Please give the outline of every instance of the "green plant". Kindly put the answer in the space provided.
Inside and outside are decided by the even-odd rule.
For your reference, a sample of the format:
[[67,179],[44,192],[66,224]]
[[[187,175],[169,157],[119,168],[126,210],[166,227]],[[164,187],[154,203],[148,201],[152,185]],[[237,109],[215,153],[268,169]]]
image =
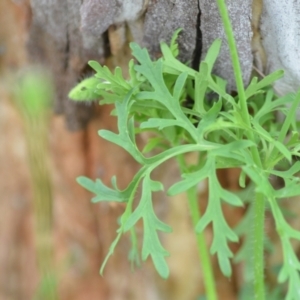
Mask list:
[[[143,220],[144,234],[142,249],[142,259],[146,260],[150,255],[158,273],[164,278],[168,278],[169,272],[165,257],[170,255],[160,242],[158,232],[170,232],[171,228],[156,217],[152,202],[152,194],[164,189],[163,184],[150,178],[152,171],[169,159],[176,157],[183,179],[169,188],[168,195],[187,192],[192,221],[195,227],[198,247],[205,279],[206,299],[217,299],[214,279],[208,251],[203,234],[204,229],[211,223],[213,227],[213,242],[209,253],[217,255],[220,268],[225,276],[231,276],[231,259],[233,255],[227,242],[237,242],[242,234],[246,242],[235,260],[249,261],[249,249],[252,249],[251,262],[245,265],[253,269],[249,278],[254,281],[253,299],[265,299],[264,264],[263,258],[265,241],[264,222],[265,211],[268,206],[274,218],[277,231],[282,243],[283,260],[278,279],[281,283],[288,281],[286,300],[300,299],[300,264],[291,244],[291,239],[300,240],[300,233],[289,225],[280,206],[281,199],[300,195],[299,181],[300,161],[292,163],[292,157],[300,157],[298,124],[295,119],[295,114],[300,102],[300,92],[296,95],[289,94],[282,97],[275,96],[271,84],[283,75],[283,71],[276,71],[259,81],[255,76],[246,89],[243,85],[238,56],[231,26],[224,1],[217,0],[229,44],[238,93],[235,98],[226,92],[226,82],[211,73],[222,43],[218,39],[212,44],[198,71],[193,70],[176,59],[178,52],[176,41],[179,30],[175,32],[170,46],[161,43],[162,58],[156,61],[151,60],[146,49],[142,49],[135,43],[131,44],[132,53],[137,62],[129,61],[129,80],[124,79],[120,68],[116,68],[115,73],[93,61],[88,63],[96,72],[95,76],[70,92],[70,96],[75,100],[86,100],[85,95],[98,95],[101,104],[113,103],[115,107],[114,113],[118,120],[118,134],[104,129],[98,132],[101,137],[120,146],[142,166],[125,190],[118,189],[116,178],[112,178],[111,187],[105,186],[100,179],[93,181],[85,177],[78,177],[78,183],[96,195],[91,201],[113,201],[126,203],[126,208],[120,219],[120,226],[102,267],[101,273],[108,258],[113,252],[122,235],[129,230],[132,238],[131,260],[139,261],[139,251],[136,240],[135,225],[139,220]],[[215,173],[219,168],[241,168],[239,183],[246,193],[234,193],[222,188]],[[238,228],[234,229],[227,224],[222,211],[222,201],[234,206],[243,206],[246,201],[249,205],[248,212]],[[209,193],[207,210],[201,215],[198,207],[196,187],[201,180],[207,180]],[[154,132],[155,136],[150,138],[145,148],[141,151],[136,144],[136,135],[146,131]],[[194,165],[188,165],[183,156],[190,152],[198,152],[198,162]],[[283,179],[284,187],[277,189],[269,182],[272,175]],[[141,194],[137,207],[133,206],[139,186]],[[275,119],[275,114],[281,112],[285,117],[282,123]],[[187,97],[191,98],[194,104],[192,108],[185,107]],[[212,92],[219,96],[212,102],[207,95]],[[152,156],[148,152],[153,149],[160,153]],[[247,178],[252,182],[246,185]]]
[[49,168],[48,153],[48,138],[51,101],[53,94],[52,86],[49,76],[46,71],[38,68],[31,68],[23,72],[18,81],[15,87],[15,104],[22,116],[25,136],[27,146],[28,164],[31,175],[32,185],[32,204],[34,215],[34,230],[36,246],[37,264],[40,277],[40,281],[33,299],[55,300],[58,299],[57,272],[54,262],[53,240],[52,195],[52,189],[51,176]]

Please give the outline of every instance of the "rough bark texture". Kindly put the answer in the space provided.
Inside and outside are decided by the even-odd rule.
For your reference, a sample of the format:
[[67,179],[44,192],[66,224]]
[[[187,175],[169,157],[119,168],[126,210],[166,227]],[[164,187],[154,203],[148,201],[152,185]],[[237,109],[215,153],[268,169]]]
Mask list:
[[[163,40],[169,41],[173,32],[181,26],[184,30],[180,37],[181,58],[185,61],[190,60],[195,47],[196,35],[196,23],[198,11],[197,4],[195,0],[171,2],[167,1],[150,1],[145,17],[145,24],[143,29],[141,17],[149,2],[141,0],[113,1],[102,0],[70,1],[59,1],[55,0],[47,1],[31,0],[32,12],[32,21],[29,40],[29,51],[31,58],[35,61],[46,63],[52,68],[57,88],[57,96],[55,102],[56,113],[65,114],[69,130],[76,130],[84,128],[92,113],[92,108],[81,104],[70,102],[67,97],[68,92],[84,74],[88,60],[94,59],[103,62],[104,57],[109,55],[110,50],[115,55],[122,46],[126,40],[124,23],[128,23],[133,39],[145,45],[155,57],[159,52],[159,42]],[[110,46],[107,40],[107,30]],[[114,45],[118,39],[118,45]]]
[[149,5],[145,16],[144,31],[144,39],[143,44],[148,48],[152,55],[152,56],[157,58],[161,55],[159,43],[162,41],[169,42],[174,31],[179,28],[182,28],[183,30],[179,38],[180,59],[186,62],[191,60],[195,48],[196,40],[198,7],[197,1],[193,0],[182,1],[178,0],[172,1],[161,0],[155,1],[149,1]]
[[146,7],[147,1],[145,0],[127,0],[123,1],[117,0],[110,1],[102,0],[85,0],[82,5],[80,9],[81,19],[81,27],[84,34],[88,34],[92,35],[97,39],[102,34],[112,25],[124,22],[128,22],[137,20],[141,16],[144,11]]
[[[159,42],[163,40],[168,42],[174,30],[183,27],[179,40],[182,60],[186,62],[200,56],[199,35],[197,31],[198,1],[136,0],[82,0],[31,0],[31,5],[26,1],[1,0],[0,5],[0,95],[0,192],[2,196],[0,202],[0,300],[31,300],[41,282],[37,264],[32,193],[32,183],[28,166],[27,149],[22,121],[13,101],[12,85],[20,70],[31,62],[40,62],[52,71],[56,87],[55,112],[62,115],[53,114],[49,126],[49,160],[51,165],[54,247],[60,300],[137,300],[141,299],[150,300],[194,300],[204,293],[195,240],[185,199],[181,195],[168,200],[161,193],[156,200],[155,210],[174,228],[174,233],[162,236],[164,245],[173,255],[167,260],[170,267],[170,278],[164,282],[156,275],[150,262],[146,263],[132,274],[127,258],[130,247],[128,237],[123,238],[108,264],[103,277],[99,276],[99,268],[115,236],[118,218],[123,210],[122,205],[90,204],[90,195],[74,182],[77,176],[86,175],[91,178],[100,177],[106,184],[114,174],[118,177],[121,187],[125,186],[138,168],[135,162],[121,149],[99,138],[97,131],[101,128],[116,130],[115,118],[110,115],[111,107],[86,106],[72,103],[67,98],[68,91],[88,70],[86,64],[88,60],[95,59],[113,68],[117,65],[126,66],[130,56],[127,42],[134,40],[146,46],[154,57],[160,57]],[[242,62],[245,84],[249,79],[252,63],[252,51],[257,65],[262,71],[264,62],[260,31],[261,0],[254,0],[253,5],[252,31],[250,25],[251,13],[250,1],[228,1],[230,14],[234,20],[235,31]],[[204,54],[213,38],[222,37],[224,46],[214,72],[228,80],[230,89],[234,89],[228,51],[214,1],[200,0]],[[213,260],[219,296],[222,300],[236,299],[237,291],[242,283],[242,266],[234,265],[234,276],[230,282],[221,275],[214,256]],[[268,62],[268,70],[273,70],[273,52],[268,52],[271,45],[276,44],[275,50],[283,48],[274,28],[269,30],[266,26],[268,18],[277,15],[269,7],[276,8],[266,0],[262,22],[267,54],[272,55]],[[168,186],[178,179],[178,174],[172,161],[154,175]],[[222,185],[237,190],[239,171],[231,170],[219,174]],[[243,212],[224,206],[224,210],[231,227],[236,224]],[[293,69],[288,63],[289,74],[299,74],[299,67],[296,63]],[[206,191],[201,191],[201,209],[205,209]],[[282,66],[286,66],[280,52],[275,52],[274,59],[283,61]],[[208,229],[205,234],[209,243],[212,238],[212,231]],[[235,244],[231,247],[235,252],[239,246]],[[280,261],[279,257],[272,257],[272,261]],[[68,125],[69,131],[65,125],[65,118]]]
[[57,89],[57,95],[55,101],[55,112],[66,116],[68,128],[72,130],[78,130],[83,128],[87,123],[92,113],[92,107],[87,106],[69,101],[67,96],[69,91],[78,81],[82,76],[87,64],[88,60],[94,59],[103,62],[104,50],[103,39],[101,35],[95,38],[88,35],[83,38],[83,34],[80,30],[81,25],[80,10],[81,0],[69,1],[61,1],[55,0],[47,1],[31,0],[32,16],[28,46],[31,60],[36,63],[41,63],[52,69]]
[[299,50],[300,42],[300,1],[269,1],[264,1],[263,10],[261,21],[261,30],[263,37],[263,43],[268,59],[266,72],[269,73],[279,69],[284,69],[285,73],[284,78],[277,82],[276,86],[281,93],[284,94],[290,92],[294,92],[298,90],[300,86],[300,69],[299,65],[300,59],[300,54]]

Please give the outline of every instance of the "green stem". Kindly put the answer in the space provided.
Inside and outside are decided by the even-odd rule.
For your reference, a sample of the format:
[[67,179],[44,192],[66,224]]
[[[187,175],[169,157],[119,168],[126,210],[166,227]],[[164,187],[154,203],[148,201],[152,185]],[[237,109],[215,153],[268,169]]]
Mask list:
[[[265,204],[265,199],[263,195],[257,192],[255,199],[255,204],[254,202],[255,209],[254,224],[255,228],[254,233],[254,269],[255,281],[254,285],[255,293],[255,298],[261,300],[265,299],[264,282],[264,262],[263,258],[264,250],[264,242],[263,244],[264,230]],[[247,101],[245,93],[242,75],[237,49],[231,24],[226,5],[224,0],[217,0],[217,2],[227,38],[231,56],[233,69],[237,87],[242,117],[248,128],[251,128],[250,116],[248,112]],[[251,147],[250,150],[254,161],[257,167],[262,168],[262,164],[258,149],[257,147]],[[255,142],[254,134],[250,129],[246,134],[248,139]]]
[[[196,237],[198,250],[201,262],[204,279],[204,283],[206,292],[206,298],[209,300],[216,300],[218,299],[216,290],[216,286],[211,263],[210,256],[206,242],[204,232],[196,233]],[[191,188],[187,191],[188,202],[189,208],[191,215],[193,226],[195,228],[200,218],[200,212],[198,204],[197,190],[196,186]]]
[[[232,27],[228,13],[228,11],[224,0],[217,0],[218,5],[220,13],[223,23],[228,42],[232,63],[235,79],[239,97],[239,102],[241,109],[242,118],[245,122],[248,128],[251,128],[250,116],[248,112],[247,101],[243,82],[241,69],[236,45]],[[261,167],[261,162],[259,154],[257,147],[251,147],[251,153],[257,165]],[[249,139],[255,142],[253,131],[249,130],[246,134],[248,135]]]
[[257,192],[254,204],[254,263],[254,283],[255,299],[261,300],[265,299],[264,280],[264,228],[265,206],[265,199],[263,195]]
[[[207,300],[218,300],[217,294],[216,287],[209,251],[206,242],[204,232],[200,233],[196,233],[196,238],[198,251],[201,262],[203,276],[204,278],[204,283],[206,294]],[[200,213],[200,209],[198,205],[197,189],[196,185],[187,191],[188,204],[194,229],[195,228],[200,219],[201,215]],[[181,173],[185,172],[187,168],[186,164],[182,155],[177,157]]]
[[242,75],[237,49],[235,41],[232,27],[228,13],[228,11],[224,0],[217,0],[218,5],[220,13],[223,23],[228,42],[229,47],[231,56],[233,69],[237,88],[239,97],[239,102],[241,107],[242,113],[245,118],[247,125],[250,125],[250,120],[248,112],[247,104]]

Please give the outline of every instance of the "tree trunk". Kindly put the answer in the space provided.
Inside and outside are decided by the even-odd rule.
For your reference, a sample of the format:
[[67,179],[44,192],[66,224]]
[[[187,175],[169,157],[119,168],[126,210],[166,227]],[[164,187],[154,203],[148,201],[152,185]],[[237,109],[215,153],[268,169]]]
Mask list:
[[[22,0],[16,1],[2,0],[0,4],[0,131],[3,137],[0,146],[0,191],[2,195],[0,203],[0,300],[14,300],[47,299],[37,295],[43,281],[36,249],[39,244],[35,231],[37,219],[33,212],[35,198],[34,189],[35,183],[29,168],[28,134],[24,131],[25,124],[15,103],[13,87],[23,70],[34,64],[42,64],[52,75],[55,88],[53,111],[48,124],[49,154],[46,159],[49,166],[52,208],[47,211],[52,223],[53,256],[59,299],[63,300],[104,299],[108,300],[139,299],[151,300],[170,299],[195,299],[204,293],[200,263],[198,258],[193,229],[189,218],[187,205],[183,196],[157,201],[156,211],[174,228],[174,233],[163,237],[163,242],[171,253],[168,263],[170,267],[170,278],[164,281],[157,276],[151,263],[145,262],[141,268],[132,272],[127,258],[130,248],[128,236],[122,239],[106,268],[102,278],[99,274],[99,268],[116,234],[117,220],[123,209],[122,205],[90,204],[91,196],[76,183],[75,178],[83,174],[93,179],[100,178],[108,184],[112,176],[117,175],[121,187],[125,187],[139,166],[121,149],[100,138],[96,132],[101,128],[116,129],[115,117],[110,116],[111,107],[73,103],[66,97],[70,89],[80,80],[92,73],[87,64],[88,60],[96,60],[113,68],[118,65],[125,69],[130,58],[128,43],[133,40],[148,48],[153,59],[161,56],[159,41],[169,42],[174,31],[180,27],[184,29],[179,37],[180,59],[196,68],[215,38],[221,38],[223,42],[220,56],[213,72],[228,80],[228,92],[234,92],[235,86],[228,47],[215,1],[206,0],[173,0],[81,0]],[[286,76],[275,86],[281,92],[294,91],[299,88],[300,76],[299,65],[293,62],[299,60],[299,35],[288,38],[293,29],[299,31],[298,24],[300,3],[287,1],[235,0],[228,4],[240,56],[245,86],[249,82],[254,66],[261,73],[268,73],[279,68],[287,70]],[[212,257],[220,300],[236,299],[241,283],[241,265],[234,265],[234,276],[230,282],[221,275],[215,257]],[[172,161],[155,175],[168,185],[179,179],[174,166]],[[237,189],[238,170],[220,172],[219,177],[223,185],[230,189]],[[230,223],[233,227],[243,214],[242,210],[223,207]],[[200,196],[204,208],[207,193],[204,188]],[[211,241],[212,234],[210,228],[206,232],[207,242]],[[292,23],[289,19],[289,9],[296,15]],[[231,248],[236,252],[238,247],[235,243]]]

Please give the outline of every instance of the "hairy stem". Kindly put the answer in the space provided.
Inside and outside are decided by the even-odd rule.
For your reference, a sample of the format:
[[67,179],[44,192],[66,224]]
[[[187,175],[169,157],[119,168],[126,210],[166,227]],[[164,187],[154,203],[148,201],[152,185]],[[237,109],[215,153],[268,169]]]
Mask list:
[[[255,281],[254,285],[255,291],[255,298],[261,300],[265,300],[264,281],[264,270],[263,251],[264,246],[263,242],[264,232],[265,202],[264,196],[257,192],[255,199],[255,209],[254,224],[255,228],[254,233],[254,267]],[[251,128],[250,116],[248,112],[247,101],[245,93],[240,64],[232,27],[225,2],[225,0],[217,0],[217,2],[227,38],[231,56],[233,69],[235,77],[242,117],[247,127]],[[256,165],[261,168],[262,164],[258,149],[256,146],[251,148],[251,154]],[[250,129],[246,134],[248,139],[255,142],[254,134]]]
[[[220,13],[223,23],[229,46],[232,63],[235,79],[239,97],[239,102],[241,109],[242,118],[245,122],[246,126],[250,129],[251,127],[250,116],[248,112],[247,101],[243,82],[241,69],[235,40],[232,27],[228,13],[226,5],[224,0],[217,0],[218,5]],[[251,148],[251,152],[256,164],[261,167],[261,162],[258,150],[256,146]],[[255,141],[253,132],[249,129],[247,133],[249,140]]]
[[265,201],[265,197],[261,194],[257,193],[254,204],[254,263],[254,284],[255,298],[260,300],[265,299],[264,280],[264,231]]

